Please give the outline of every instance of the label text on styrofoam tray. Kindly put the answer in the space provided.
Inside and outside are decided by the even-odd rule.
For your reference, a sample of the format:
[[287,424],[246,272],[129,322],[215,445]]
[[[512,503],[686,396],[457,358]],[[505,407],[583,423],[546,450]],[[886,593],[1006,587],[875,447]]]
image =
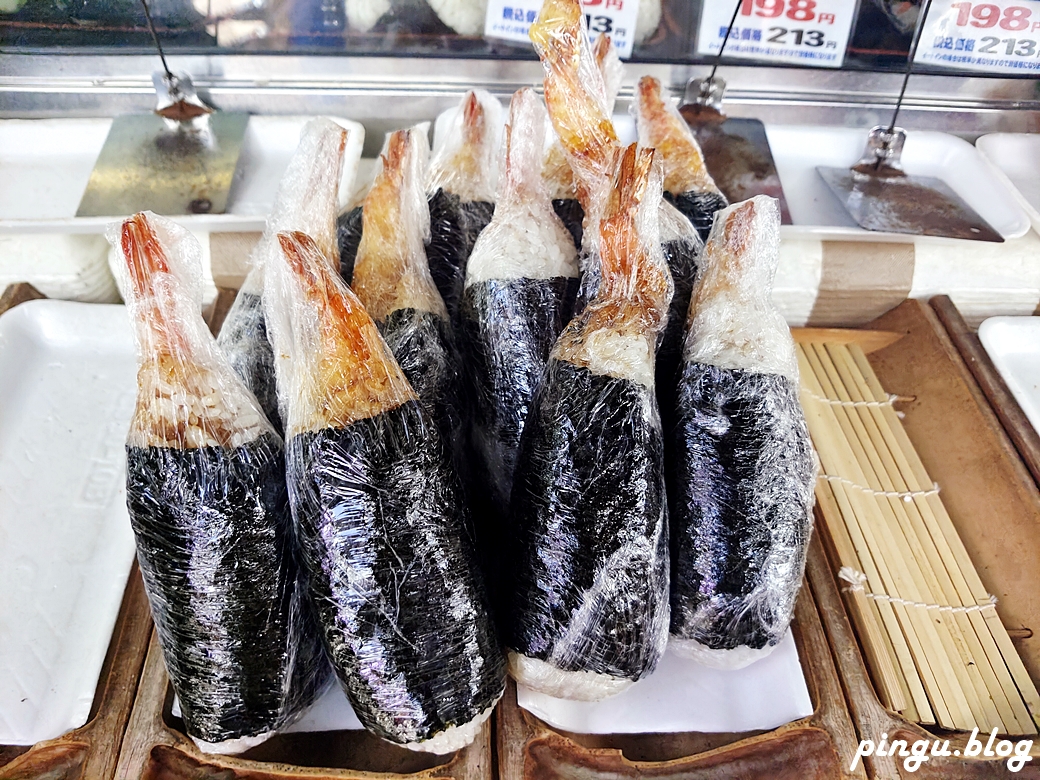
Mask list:
[[1035,0],[996,0],[992,2],[954,2],[950,0],[933,0],[922,30],[914,63],[994,73],[1032,73],[1040,70],[1040,3]]
[[[639,0],[582,0],[591,42],[602,33],[608,33],[621,58],[628,58],[632,52]],[[536,19],[541,8],[542,0],[489,0],[485,20],[485,37],[528,43],[530,26]]]
[[[723,54],[728,57],[836,68],[842,65],[856,7],[856,0],[742,0]],[[721,47],[734,10],[733,3],[714,0],[704,3],[698,31],[697,55],[717,55]]]

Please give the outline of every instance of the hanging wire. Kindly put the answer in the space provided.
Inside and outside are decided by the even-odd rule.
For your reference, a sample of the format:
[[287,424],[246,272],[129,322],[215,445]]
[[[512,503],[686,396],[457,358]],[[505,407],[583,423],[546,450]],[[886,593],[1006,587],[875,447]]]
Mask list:
[[710,85],[714,80],[717,69],[719,65],[738,13],[744,0],[738,0],[735,7],[728,26],[719,52],[716,56],[707,84]]
[[907,60],[907,64],[902,85],[888,131],[888,134],[892,134],[895,129],[897,118],[899,114],[912,70],[914,60],[924,26],[927,14],[931,4],[931,0],[925,0],[918,22],[916,26]]
[[160,58],[168,81],[173,82],[175,77],[169,68],[153,21],[146,0],[140,0],[143,7],[147,23]]

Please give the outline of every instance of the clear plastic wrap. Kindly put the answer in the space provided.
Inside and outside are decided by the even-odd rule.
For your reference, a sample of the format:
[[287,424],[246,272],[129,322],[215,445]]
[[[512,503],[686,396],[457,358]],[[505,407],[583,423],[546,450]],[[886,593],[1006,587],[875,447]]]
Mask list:
[[465,355],[471,414],[470,427],[475,487],[473,494],[476,528],[482,556],[498,606],[502,556],[508,544],[507,522],[512,480],[524,424],[551,350],[570,317],[577,288],[577,253],[566,229],[554,212],[540,169],[546,126],[545,109],[532,89],[526,88],[513,95],[505,140],[504,169],[494,218],[478,239],[468,265],[459,319],[459,340]]
[[676,428],[674,472],[671,476],[672,598],[671,628],[674,649],[715,668],[740,668],[771,652],[787,630],[802,579],[811,529],[816,468],[810,439],[798,397],[798,370],[794,344],[787,324],[771,303],[771,290],[779,255],[780,215],[776,199],[759,196],[719,212],[702,258],[701,276],[691,300],[678,393],[679,422]]
[[665,432],[672,430],[675,420],[677,375],[681,359],[686,317],[693,288],[696,281],[703,244],[696,230],[687,218],[673,206],[662,198],[659,217],[661,244],[666,263],[673,280],[674,290],[666,323],[660,334],[656,359],[656,391]]
[[[367,176],[365,180],[358,180],[352,196],[337,218],[337,238],[341,276],[348,285],[352,283],[355,262],[363,234],[363,212],[364,202],[373,181]],[[416,124],[413,129],[427,136],[429,132],[429,122]],[[427,233],[425,241],[429,241],[429,220],[427,217]]]
[[357,297],[336,273],[333,253],[325,252],[304,233],[280,233],[282,257],[267,267],[265,304],[278,362],[279,393],[287,432],[287,479],[295,526],[310,581],[310,591],[333,666],[361,722],[374,733],[411,749],[445,754],[472,741],[504,690],[504,668],[476,561],[458,478],[437,428]]
[[[280,230],[300,230],[316,237],[325,246],[335,239],[335,218],[340,189],[350,189],[360,155],[361,143],[347,144],[348,131],[329,119],[310,120],[302,130],[300,142],[284,174],[264,233],[249,259],[251,269],[223,323],[217,342],[235,371],[258,400],[265,414],[281,436],[283,428],[278,406],[273,353],[267,331],[262,302],[265,266],[269,257],[279,252],[276,236]],[[327,166],[330,150],[340,147],[353,156],[343,161],[349,181],[344,182],[336,170]]]
[[219,351],[201,316],[201,249],[187,231],[152,213],[141,213],[109,230],[109,238],[124,257],[119,279],[139,349],[138,398],[127,442],[127,505],[137,541],[139,563],[172,685],[178,696],[188,735],[205,751],[237,753],[259,743],[296,718],[324,688],[330,676],[295,555],[285,488],[283,444],[254,398]]
[[364,229],[353,273],[352,287],[373,320],[413,388],[438,425],[444,440],[451,443],[458,463],[462,463],[463,417],[459,394],[461,382],[459,360],[446,309],[427,265],[424,243],[429,234],[429,214],[423,182],[429,152],[425,126],[394,132],[387,137],[373,185],[364,203],[363,218]]
[[[582,275],[578,306],[579,310],[594,297],[599,281],[599,225],[607,205],[620,151],[620,145],[612,120],[612,101],[604,74],[588,41],[585,16],[579,0],[545,0],[537,20],[530,28],[530,36],[543,65],[545,98],[550,118],[573,177],[576,196],[584,215],[581,260]],[[559,212],[566,221],[573,217],[573,208],[562,204]],[[604,62],[608,79],[613,78],[608,57]],[[552,179],[555,175],[550,169],[546,174]]]
[[449,133],[438,141],[427,176],[427,191],[431,224],[431,231],[426,250],[431,273],[452,318],[456,314],[465,279],[466,263],[479,234],[490,221],[494,210],[494,199],[497,173],[498,130],[501,125],[501,105],[494,96],[483,90],[473,90],[464,96]]
[[708,172],[698,143],[687,123],[670,100],[661,94],[661,82],[655,78],[647,76],[640,79],[637,89],[637,100],[633,103],[632,110],[636,117],[640,144],[658,149],[659,158],[665,167],[664,195],[695,225],[702,239],[706,240],[711,230],[715,212],[727,206],[728,202]]
[[654,391],[654,355],[658,335],[665,323],[673,287],[662,255],[659,232],[660,179],[652,164],[654,150],[637,150],[634,145],[624,152],[602,226],[603,281],[594,300],[567,326],[554,347],[542,383],[524,429],[512,496],[511,521],[516,538],[511,548],[513,610],[508,626],[510,671],[519,682],[554,696],[592,701],[617,693],[653,671],[667,643],[669,574],[662,431]]
[[[582,245],[584,212],[578,199],[573,176],[566,154],[554,130],[547,134],[550,143],[543,165],[543,175],[548,185],[555,212],[571,234],[576,248],[580,249]],[[607,101],[608,115],[612,115],[623,76],[623,65],[609,36],[601,32],[593,48],[595,60],[603,78]]]
[[357,204],[351,206],[342,212],[337,219],[337,242],[341,276],[348,285],[352,284],[354,267],[363,232],[363,204]]

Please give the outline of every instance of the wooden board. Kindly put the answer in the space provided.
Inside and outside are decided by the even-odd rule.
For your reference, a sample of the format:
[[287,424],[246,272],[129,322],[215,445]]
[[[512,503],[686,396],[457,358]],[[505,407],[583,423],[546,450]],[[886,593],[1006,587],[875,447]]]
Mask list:
[[[92,780],[108,780],[113,777],[120,746],[129,716],[152,628],[150,613],[139,570],[134,563],[100,675],[93,702],[86,725],[61,737],[31,746],[0,745],[0,780],[72,780],[77,777]],[[47,298],[27,282],[8,285],[0,296],[0,314],[21,303]]]
[[587,780],[623,780],[641,778],[712,780],[719,778],[769,778],[773,780],[815,780],[865,777],[863,769],[848,771],[858,743],[815,603],[808,587],[803,587],[797,602],[793,631],[815,712],[809,717],[768,732],[736,734],[705,734],[579,735],[557,731],[517,706],[515,688],[511,683],[498,710],[496,738],[500,780],[539,780],[543,778],[572,777]]
[[[902,337],[868,355],[868,359],[886,391],[900,396],[896,406],[904,413],[903,425],[930,475],[940,486],[944,503],[987,589],[998,597],[998,614],[1009,630],[1033,680],[1040,680],[1040,638],[1033,634],[1040,622],[1040,492],[934,312],[922,303],[910,299],[864,328],[891,332]],[[833,556],[810,555],[807,574],[828,637],[859,736],[876,742],[886,733],[889,740],[950,739],[952,749],[963,749],[969,735],[955,732],[931,733],[881,706],[846,613],[845,604],[834,575]],[[974,778],[1010,776],[1002,759],[982,760],[956,756],[931,759],[911,774],[894,757],[874,757],[866,762],[873,778]],[[1040,766],[1035,758],[1017,776],[1040,778]],[[1034,744],[1032,755],[1040,757],[1040,744]],[[819,534],[827,548],[826,533]]]

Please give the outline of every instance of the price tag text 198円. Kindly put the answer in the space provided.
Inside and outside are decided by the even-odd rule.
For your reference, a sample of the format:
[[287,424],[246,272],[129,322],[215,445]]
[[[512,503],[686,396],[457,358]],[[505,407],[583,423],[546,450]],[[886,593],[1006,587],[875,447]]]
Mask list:
[[1040,2],[1033,0],[996,0],[992,2],[954,2],[950,0],[933,0],[920,37],[915,63],[983,72],[1028,74],[1040,71]]
[[[856,6],[856,0],[742,0],[725,48],[724,56],[739,59],[748,59],[835,68],[842,65]],[[698,30],[697,55],[718,55],[734,10],[732,3],[712,0],[704,3]]]

